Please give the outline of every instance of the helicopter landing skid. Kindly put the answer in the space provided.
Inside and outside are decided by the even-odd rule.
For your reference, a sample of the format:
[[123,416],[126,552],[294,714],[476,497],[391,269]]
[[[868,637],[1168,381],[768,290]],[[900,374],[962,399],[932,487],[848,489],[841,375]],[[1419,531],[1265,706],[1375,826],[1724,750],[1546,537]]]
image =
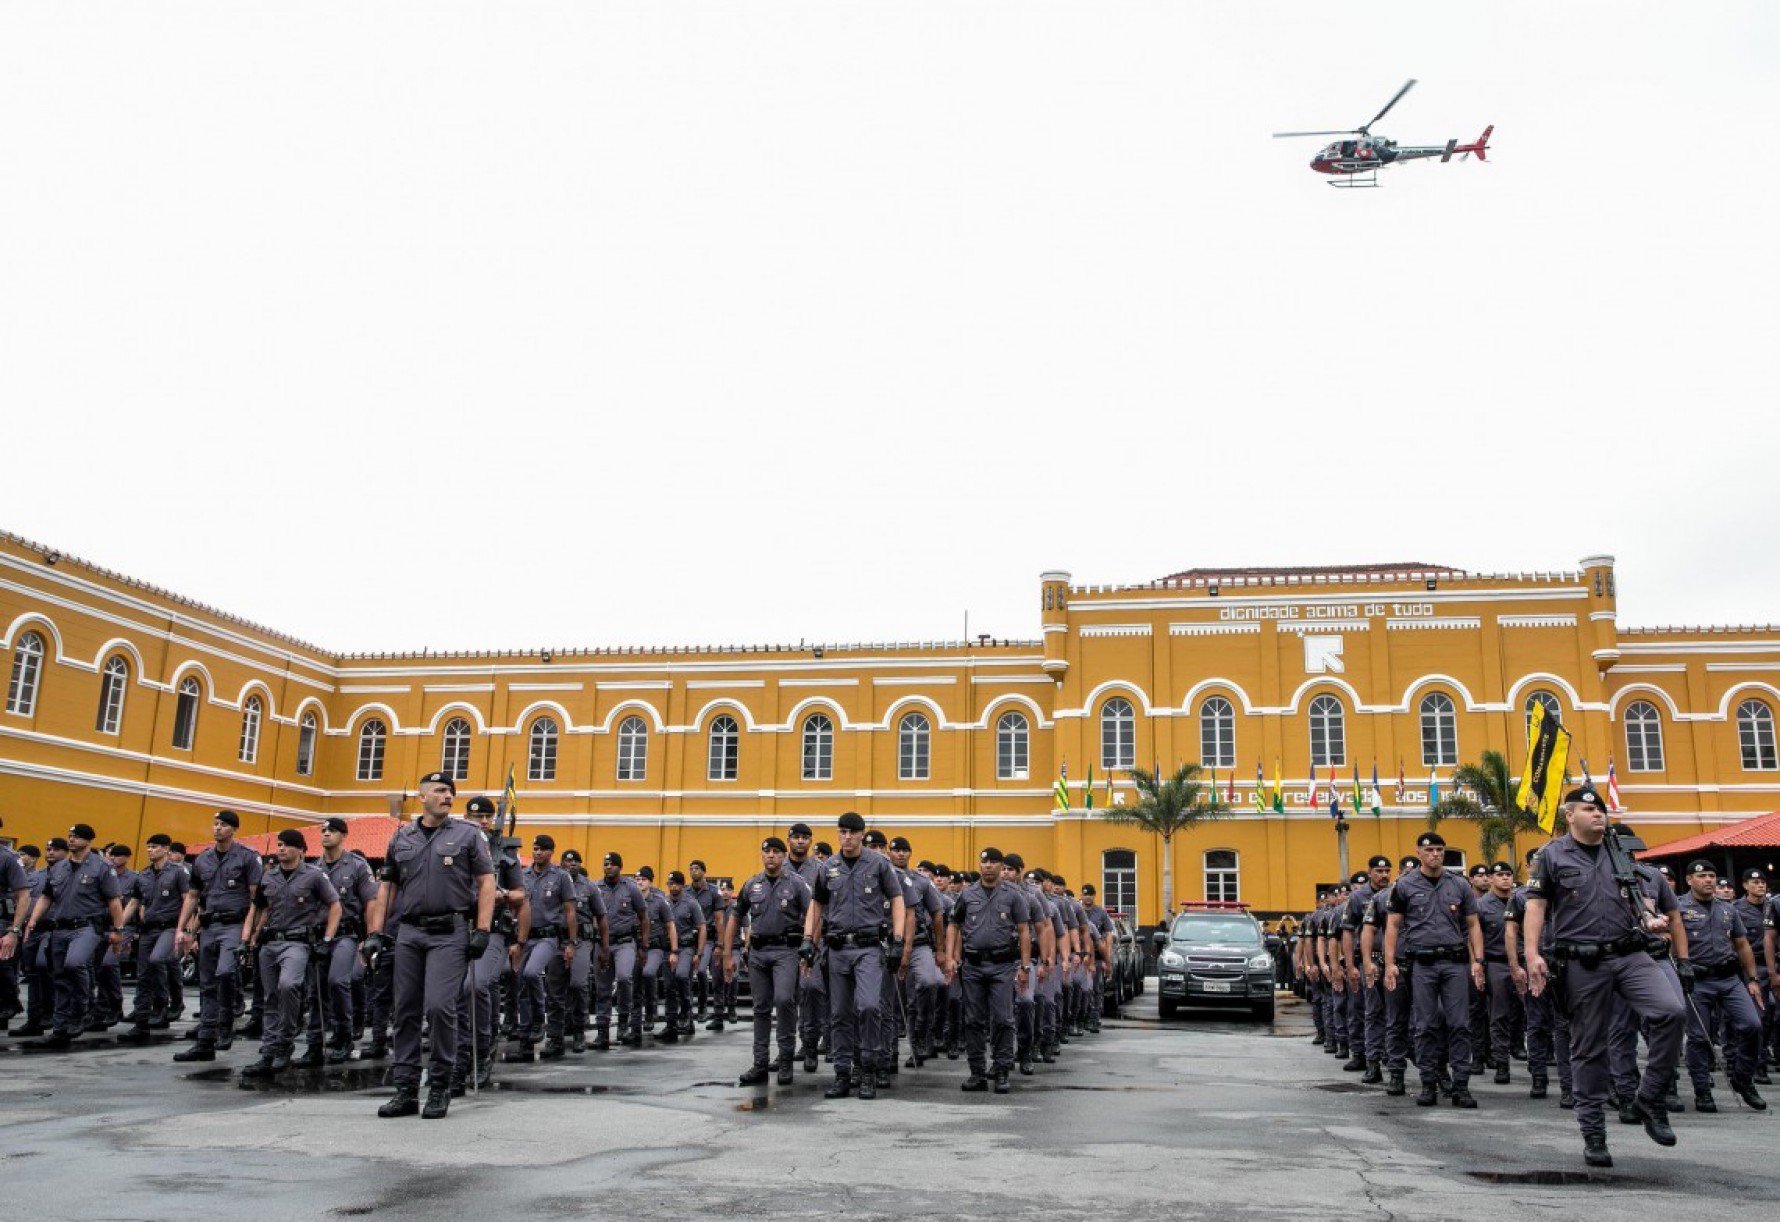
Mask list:
[[1380,185],[1377,180],[1377,169],[1373,168],[1348,175],[1330,178],[1328,185],[1341,189],[1376,188]]

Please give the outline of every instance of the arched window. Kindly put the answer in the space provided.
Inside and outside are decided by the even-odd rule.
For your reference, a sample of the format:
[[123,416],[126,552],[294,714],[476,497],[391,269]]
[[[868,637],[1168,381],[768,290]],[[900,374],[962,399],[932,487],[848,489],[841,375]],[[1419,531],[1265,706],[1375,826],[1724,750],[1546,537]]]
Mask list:
[[1238,852],[1231,850],[1210,850],[1203,854],[1204,892],[1206,901],[1235,903],[1240,901],[1239,862]]
[[313,711],[304,713],[300,721],[297,749],[297,774],[301,776],[313,775],[316,742],[318,733],[318,720]]
[[920,713],[909,713],[900,720],[898,737],[899,745],[899,780],[927,780],[930,774],[930,724],[926,716]]
[[1103,906],[1110,912],[1122,915],[1131,921],[1136,921],[1138,896],[1137,887],[1136,856],[1133,850],[1112,849],[1102,853],[1101,893]]
[[1344,709],[1334,696],[1322,695],[1314,698],[1309,707],[1310,756],[1312,767],[1340,766],[1345,764]]
[[735,718],[728,715],[721,715],[712,720],[709,731],[708,776],[709,781],[733,781],[737,779],[739,770],[739,728]]
[[440,769],[456,781],[468,780],[471,742],[471,725],[465,718],[454,718],[445,725]]
[[1524,706],[1529,732],[1534,708],[1543,707],[1546,720],[1554,720],[1561,723],[1561,715],[1559,702],[1556,696],[1546,691],[1535,691],[1528,696]]
[[618,752],[617,781],[641,781],[645,779],[648,746],[647,727],[643,718],[633,715],[625,718],[620,724],[618,732]]
[[101,686],[96,721],[96,729],[99,733],[115,735],[119,733],[129,675],[128,664],[122,656],[114,655],[105,662],[101,672]]
[[1424,697],[1420,704],[1422,752],[1423,767],[1454,766],[1458,763],[1456,740],[1456,708],[1451,698],[1443,693],[1434,692]]
[[1220,696],[1213,696],[1201,705],[1200,717],[1202,766],[1213,768],[1233,768],[1235,763],[1234,712],[1230,701]]
[[833,751],[834,733],[832,720],[824,714],[817,713],[807,717],[803,725],[802,744],[802,779],[806,781],[831,781],[833,774]]
[[172,741],[172,747],[181,750],[189,750],[193,747],[201,693],[200,684],[194,676],[186,676],[178,685]]
[[1129,769],[1135,765],[1135,715],[1132,703],[1121,697],[1113,697],[1103,705],[1100,718],[1102,763],[1103,770]]
[[1016,712],[1002,714],[997,723],[997,778],[1003,780],[1025,780],[1029,778],[1030,766],[1030,739],[1029,722],[1023,714]]
[[1654,705],[1646,701],[1636,701],[1628,706],[1625,716],[1625,728],[1627,747],[1628,770],[1642,772],[1664,770],[1662,734],[1660,716]]
[[262,700],[256,695],[248,698],[242,705],[242,721],[238,752],[240,762],[251,764],[256,763],[264,708]]
[[6,712],[28,717],[33,715],[41,677],[45,647],[43,637],[34,631],[21,634],[15,644],[6,705]]
[[1738,706],[1737,719],[1743,769],[1748,770],[1773,770],[1777,767],[1775,730],[1773,713],[1767,704],[1759,700],[1748,700]]
[[383,721],[373,718],[365,722],[359,733],[356,777],[360,781],[377,781],[382,779],[387,736],[387,727]]
[[556,776],[559,727],[553,718],[545,716],[534,720],[529,737],[527,779],[533,782],[553,782]]

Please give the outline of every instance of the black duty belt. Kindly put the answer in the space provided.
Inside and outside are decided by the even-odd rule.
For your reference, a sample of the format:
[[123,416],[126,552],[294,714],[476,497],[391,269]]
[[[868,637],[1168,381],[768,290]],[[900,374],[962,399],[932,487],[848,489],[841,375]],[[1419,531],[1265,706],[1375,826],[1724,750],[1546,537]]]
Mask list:
[[863,947],[880,946],[883,940],[883,934],[877,930],[872,932],[832,933],[824,935],[824,943],[831,948]]
[[1696,980],[1703,980],[1712,981],[1736,976],[1741,974],[1741,964],[1734,959],[1717,965],[1694,965],[1693,971]]
[[45,920],[39,924],[52,931],[64,931],[85,928],[91,928],[98,930],[104,918],[94,917],[87,918],[64,918]]
[[565,925],[550,925],[533,928],[530,932],[530,940],[553,939],[561,940],[566,938],[567,931]]
[[613,934],[609,936],[609,944],[615,946],[637,942],[637,933],[633,931],[625,934]]
[[337,925],[336,932],[337,936],[358,938],[363,935],[363,926],[362,919],[358,917],[343,916]]
[[780,947],[800,948],[802,944],[802,932],[771,935],[749,935],[748,944],[751,949],[756,949]]
[[933,947],[932,935],[930,931],[921,931],[916,934],[911,943],[911,947]]
[[438,934],[455,932],[461,928],[462,917],[454,912],[444,914],[424,914],[406,915],[401,918],[401,924],[417,928],[426,933]]
[[166,920],[141,923],[140,932],[142,936],[157,936],[161,933],[176,928],[178,923],[177,918],[168,919]]
[[1468,949],[1462,946],[1454,947],[1404,947],[1400,953],[1404,957],[1417,964],[1430,964],[1440,962],[1462,963],[1468,959]]
[[1633,932],[1613,941],[1601,943],[1555,942],[1551,948],[1553,955],[1561,960],[1582,960],[1586,966],[1599,961],[1647,951],[1649,943],[1644,934]]
[[317,931],[305,927],[295,929],[271,930],[261,932],[258,940],[262,945],[288,942],[309,943],[316,935]]
[[1009,947],[999,950],[979,950],[963,949],[962,955],[966,963],[974,965],[995,965],[1015,962],[1019,956],[1018,947]]
[[208,928],[218,922],[240,923],[246,915],[246,909],[237,912],[204,912],[199,914],[198,921],[200,928]]

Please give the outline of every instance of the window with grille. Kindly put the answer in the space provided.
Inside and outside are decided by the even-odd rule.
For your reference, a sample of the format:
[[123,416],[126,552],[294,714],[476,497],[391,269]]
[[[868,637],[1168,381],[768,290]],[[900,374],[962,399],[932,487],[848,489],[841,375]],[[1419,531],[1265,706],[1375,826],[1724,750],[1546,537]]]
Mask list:
[[832,720],[824,714],[817,713],[807,717],[803,724],[802,745],[802,779],[806,781],[825,781],[833,779],[834,728]]
[[315,751],[318,731],[318,721],[314,712],[306,712],[300,721],[297,751],[297,773],[301,776],[313,775]]
[[194,677],[188,676],[178,684],[172,741],[172,747],[181,750],[191,750],[193,745],[201,695],[200,685]]
[[445,726],[440,770],[457,781],[468,780],[471,743],[471,725],[465,718],[454,718]]
[[114,656],[106,661],[101,673],[100,696],[96,720],[96,729],[99,733],[115,735],[120,732],[121,720],[128,683],[128,664],[122,656]]
[[645,721],[640,716],[628,716],[620,724],[618,732],[618,748],[617,781],[642,781],[646,775],[648,744],[648,733]]
[[251,696],[243,704],[241,729],[238,750],[238,759],[244,763],[251,764],[256,763],[263,715],[263,703],[258,696]]
[[1203,854],[1204,892],[1206,901],[1240,903],[1240,877],[1238,852],[1230,850],[1210,850]]
[[1345,765],[1344,710],[1339,701],[1331,696],[1323,695],[1313,699],[1309,708],[1310,755],[1313,768]]
[[1455,766],[1458,761],[1456,738],[1456,708],[1451,698],[1442,693],[1432,693],[1423,698],[1420,705],[1422,752],[1422,762],[1425,767]]
[[1777,767],[1774,719],[1771,709],[1759,699],[1742,702],[1737,711],[1737,719],[1742,765],[1745,770],[1773,770]]
[[361,728],[358,738],[358,748],[356,777],[360,781],[377,781],[382,780],[387,739],[387,727],[381,720],[373,718],[367,721]]
[[1103,851],[1102,858],[1101,893],[1103,906],[1110,912],[1121,915],[1134,922],[1137,918],[1138,889],[1135,851],[1114,849]]
[[1100,718],[1102,763],[1103,770],[1130,769],[1135,765],[1135,715],[1132,703],[1121,697],[1114,697],[1103,704]]
[[735,719],[728,715],[720,715],[712,721],[709,732],[708,779],[712,781],[733,781],[737,779],[739,770],[739,726]]
[[1027,780],[1030,774],[1030,734],[1028,718],[1017,712],[1008,712],[999,718],[997,724],[997,777],[1002,780]]
[[45,645],[42,636],[34,632],[26,632],[21,635],[15,644],[6,705],[6,712],[24,716],[33,716],[42,673]]
[[1232,702],[1222,697],[1215,696],[1206,700],[1201,707],[1200,718],[1201,740],[1201,762],[1203,766],[1217,768],[1235,768],[1234,713]]
[[534,721],[529,737],[527,779],[533,782],[552,782],[556,778],[559,729],[553,718],[545,716]]
[[922,713],[908,713],[899,722],[899,780],[928,780],[930,773],[930,723]]
[[1645,701],[1635,701],[1626,709],[1625,724],[1628,770],[1640,772],[1662,771],[1664,767],[1661,718],[1654,705]]

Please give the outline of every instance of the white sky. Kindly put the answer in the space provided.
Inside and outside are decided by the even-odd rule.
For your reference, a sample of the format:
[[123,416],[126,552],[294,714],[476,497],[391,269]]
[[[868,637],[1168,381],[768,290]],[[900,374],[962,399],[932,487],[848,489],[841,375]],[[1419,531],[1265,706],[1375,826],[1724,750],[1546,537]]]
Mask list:
[[[1143,581],[1189,566],[1421,560],[1478,568],[1562,568],[1597,550],[1619,556],[1622,623],[1780,620],[1774,543],[1780,10],[1772,3],[909,3],[51,3],[0,7],[0,526],[337,649],[936,639],[974,632],[1036,636],[1038,572],[1058,566],[1082,581]],[[1362,123],[1411,75],[1422,82],[1376,130],[1410,144],[1496,131],[1490,164],[1407,165],[1372,192],[1335,192],[1305,164],[1319,143],[1269,133]]]

